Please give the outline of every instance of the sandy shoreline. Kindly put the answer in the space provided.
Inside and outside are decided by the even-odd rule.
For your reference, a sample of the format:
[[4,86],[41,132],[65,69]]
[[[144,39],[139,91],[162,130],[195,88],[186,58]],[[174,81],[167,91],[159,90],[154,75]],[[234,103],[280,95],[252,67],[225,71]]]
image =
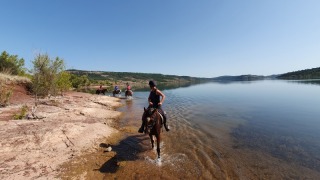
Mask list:
[[8,112],[16,111],[24,105],[27,105],[30,110],[33,104],[31,99],[5,107],[0,109],[0,134],[1,139],[0,148],[0,179],[55,179],[61,172],[60,166],[64,163],[76,157],[80,156],[82,152],[96,146],[99,147],[99,139],[108,137],[112,134],[119,132],[113,126],[114,121],[118,119],[121,114],[113,109],[122,105],[117,98],[74,92],[68,92],[64,97],[42,99],[36,110],[36,115],[44,119],[20,120],[3,120],[1,117],[8,117]]

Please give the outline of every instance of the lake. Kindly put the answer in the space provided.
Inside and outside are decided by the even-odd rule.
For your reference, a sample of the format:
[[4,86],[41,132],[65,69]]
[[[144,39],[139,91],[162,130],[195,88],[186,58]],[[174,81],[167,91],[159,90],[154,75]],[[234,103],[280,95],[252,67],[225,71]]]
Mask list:
[[123,138],[120,143],[114,146],[114,150],[118,153],[117,160],[127,164],[113,172],[105,171],[107,177],[123,178],[136,179],[149,179],[155,176],[164,179],[306,179],[318,179],[320,172],[320,81],[301,81],[265,80],[263,81],[227,82],[215,82],[173,89],[161,89],[167,97],[162,109],[167,112],[168,120],[171,131],[162,133],[161,154],[161,159],[157,160],[155,149],[151,150],[150,140],[147,135],[136,133],[140,126],[143,108],[148,106],[147,100],[149,92],[134,92],[133,100],[122,100],[125,105],[118,110],[125,112],[118,125],[124,130]]

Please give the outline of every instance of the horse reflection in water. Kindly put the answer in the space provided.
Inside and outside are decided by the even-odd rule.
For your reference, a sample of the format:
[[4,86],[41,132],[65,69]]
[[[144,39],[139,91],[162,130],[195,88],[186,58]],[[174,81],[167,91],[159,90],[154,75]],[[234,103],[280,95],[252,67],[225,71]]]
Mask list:
[[161,133],[162,122],[162,118],[160,114],[156,108],[151,108],[145,109],[144,107],[144,112],[142,118],[143,122],[144,120],[145,128],[145,132],[147,135],[148,133],[151,141],[152,147],[153,149],[154,147],[154,140],[153,136],[157,137],[156,138],[157,144],[157,150],[158,158],[160,158],[160,145],[161,137],[160,133]]

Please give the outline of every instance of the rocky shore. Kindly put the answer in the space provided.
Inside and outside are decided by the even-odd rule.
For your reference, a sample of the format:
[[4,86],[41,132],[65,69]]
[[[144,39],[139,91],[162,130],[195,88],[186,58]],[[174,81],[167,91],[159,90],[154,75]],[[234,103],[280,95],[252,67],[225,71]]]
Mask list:
[[[66,162],[76,157],[80,156],[83,151],[87,152],[94,147],[99,147],[100,139],[105,138],[118,131],[113,125],[122,113],[115,111],[115,108],[121,106],[119,99],[111,97],[75,92],[67,92],[64,96],[41,99],[38,105],[34,107],[34,102],[31,96],[27,96],[22,92],[17,90],[10,105],[0,109],[0,136],[1,140],[0,147],[0,179],[55,179],[61,172],[61,165]],[[12,115],[19,112],[23,106],[28,107],[28,115],[21,120],[14,120]],[[32,116],[32,109],[34,113]]]

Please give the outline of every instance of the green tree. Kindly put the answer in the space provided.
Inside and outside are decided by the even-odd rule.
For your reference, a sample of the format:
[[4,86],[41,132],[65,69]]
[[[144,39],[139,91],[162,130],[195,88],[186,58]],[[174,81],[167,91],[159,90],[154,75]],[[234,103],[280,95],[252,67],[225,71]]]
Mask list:
[[61,93],[62,96],[63,94],[63,92],[67,91],[71,86],[72,85],[70,80],[71,76],[67,71],[63,71],[59,73],[58,76],[56,83],[58,88]]
[[74,74],[71,74],[71,78],[70,78],[72,86],[73,87],[77,89],[80,89],[82,87],[86,87],[90,85],[91,84],[90,81],[91,80],[89,80],[87,75],[83,75],[79,76]]
[[24,67],[24,59],[22,58],[19,59],[17,55],[11,55],[9,54],[5,51],[3,51],[0,56],[0,72],[4,72],[9,73],[15,75],[24,75],[26,70]]
[[57,95],[58,91],[59,91],[59,87],[57,83],[59,78],[58,78],[60,73],[64,71],[64,61],[58,57],[54,60],[51,60],[49,56],[46,54],[40,54],[35,57],[35,58],[33,62],[34,68],[32,69],[33,75],[33,80],[32,78],[33,86],[33,90],[36,95],[36,100],[38,95],[39,96],[45,96],[49,94],[53,95]]

